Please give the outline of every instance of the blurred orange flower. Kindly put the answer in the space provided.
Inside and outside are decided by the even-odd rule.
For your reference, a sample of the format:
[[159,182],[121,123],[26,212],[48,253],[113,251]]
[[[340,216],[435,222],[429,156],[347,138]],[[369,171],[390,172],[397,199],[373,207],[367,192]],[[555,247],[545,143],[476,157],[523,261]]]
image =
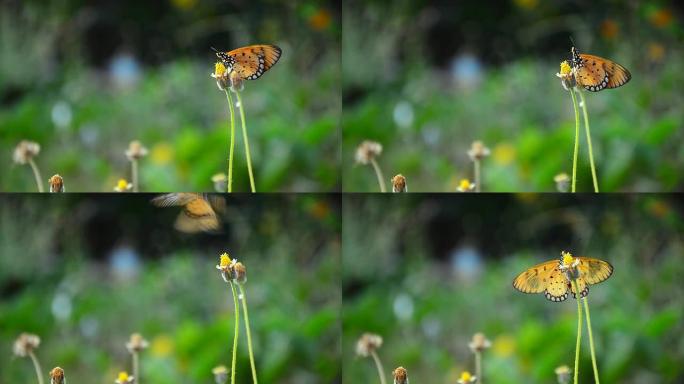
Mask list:
[[316,30],[323,30],[328,28],[331,23],[332,18],[330,13],[326,9],[320,8],[322,9],[317,10],[314,14],[310,16],[308,21],[311,27]]
[[619,26],[613,19],[607,19],[602,22],[600,29],[600,34],[606,39],[614,39],[619,33]]
[[672,23],[673,19],[673,15],[671,11],[666,8],[662,8],[652,13],[649,17],[649,21],[655,26],[659,28],[663,28],[668,26]]

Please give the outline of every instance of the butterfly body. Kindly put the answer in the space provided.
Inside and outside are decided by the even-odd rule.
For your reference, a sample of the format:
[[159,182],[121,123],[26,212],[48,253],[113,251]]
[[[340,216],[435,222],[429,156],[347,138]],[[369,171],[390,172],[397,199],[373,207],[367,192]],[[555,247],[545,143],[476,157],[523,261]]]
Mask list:
[[561,302],[567,299],[571,292],[575,299],[578,291],[580,297],[585,297],[588,293],[588,286],[599,283],[607,279],[612,275],[613,269],[612,264],[598,259],[586,257],[574,257],[577,261],[576,270],[578,275],[575,280],[578,289],[574,289],[570,280],[573,268],[561,268],[562,263],[557,260],[551,260],[534,266],[517,276],[513,282],[513,287],[524,293],[544,293],[546,299],[555,302]]
[[280,48],[274,45],[252,45],[232,50],[228,52],[215,51],[217,56],[226,67],[229,72],[234,72],[241,78],[247,80],[254,80],[260,77],[274,65],[278,62],[282,52]]
[[575,79],[579,85],[592,92],[597,92],[606,89],[610,89],[619,87],[627,83],[631,78],[631,73],[623,66],[613,61],[598,56],[579,53],[573,46],[572,51],[572,58],[571,62]]

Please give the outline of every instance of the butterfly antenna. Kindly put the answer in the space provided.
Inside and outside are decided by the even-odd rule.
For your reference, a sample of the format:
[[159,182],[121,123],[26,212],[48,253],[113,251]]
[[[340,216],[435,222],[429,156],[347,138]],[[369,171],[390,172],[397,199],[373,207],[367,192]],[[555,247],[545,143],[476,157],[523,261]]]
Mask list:
[[219,51],[213,47],[209,47],[215,52],[218,53]]
[[573,47],[577,46],[576,45],[573,38],[571,37],[573,36],[569,36],[569,38],[571,42]]

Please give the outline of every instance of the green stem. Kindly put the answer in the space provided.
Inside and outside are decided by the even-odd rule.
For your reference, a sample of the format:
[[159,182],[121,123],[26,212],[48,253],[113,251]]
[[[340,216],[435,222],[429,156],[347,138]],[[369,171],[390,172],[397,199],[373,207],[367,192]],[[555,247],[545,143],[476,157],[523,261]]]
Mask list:
[[377,177],[381,192],[386,192],[386,186],[384,180],[384,176],[377,162],[374,158],[371,158],[370,161],[375,171]]
[[133,362],[133,373],[134,379],[136,384],[140,384],[139,363],[139,354],[136,350],[132,352]]
[[599,190],[596,169],[593,156],[593,152],[590,132],[590,128],[587,109],[586,102],[584,96],[584,92],[579,91],[581,102],[581,106],[583,113],[584,122],[589,152],[589,156],[592,175],[594,190],[595,194],[599,192]]
[[476,159],[474,161],[474,171],[475,187],[475,191],[477,192],[481,192],[481,177],[480,164],[480,160]]
[[39,192],[44,192],[44,189],[42,181],[42,177],[40,172],[35,162],[32,158],[29,158],[28,160],[31,167],[33,171],[35,179]]
[[43,379],[42,370],[39,363],[37,358],[33,352],[34,351],[29,351],[28,353],[33,363],[38,380],[38,384],[42,384],[44,383]]
[[482,384],[483,383],[482,378],[481,357],[481,353],[480,351],[476,351],[475,353],[476,373],[477,382],[478,384]]
[[246,296],[244,292],[242,284],[238,284],[240,297],[242,301],[243,313],[245,324],[247,336],[248,347],[250,362],[252,373],[253,383],[257,384],[257,375],[255,366],[255,362],[253,352],[250,326]]
[[375,351],[376,350],[371,350],[371,356],[372,356],[377,368],[381,384],[386,384],[386,380],[384,372],[384,369],[380,360],[379,357]]
[[228,172],[228,177],[227,190],[229,193],[232,192],[233,166],[234,151],[235,141],[235,118],[233,104],[229,89],[225,89],[227,100],[229,105],[230,117],[230,140],[229,149]]
[[570,93],[572,98],[575,115],[575,121],[576,125],[575,134],[575,139],[573,159],[572,176],[571,192],[574,193],[576,192],[576,175],[577,165],[579,150],[579,111],[577,103],[577,99],[573,88],[570,88]]
[[588,303],[588,299],[585,295],[584,300],[584,304],[586,316],[590,347],[594,376],[595,384],[599,384],[599,378],[596,360],[595,353],[592,330],[591,325],[590,315]]
[[[133,192],[139,192],[138,173],[138,163],[136,159],[132,159],[134,160],[131,160],[131,165],[133,188]],[[137,376],[136,379],[137,381]]]
[[245,145],[245,151],[248,170],[250,181],[251,192],[254,193],[256,192],[254,178],[252,168],[250,150],[246,126],[243,102],[242,103],[240,92],[236,92],[237,98],[239,104],[239,108],[242,126],[243,137]]
[[235,321],[235,325],[233,345],[232,355],[231,372],[231,384],[235,384],[236,363],[237,357],[237,349],[239,333],[239,311],[238,298],[236,290],[233,282],[230,282],[232,292],[234,301]]
[[[574,378],[573,383],[578,384],[579,361],[580,351],[580,346],[582,326],[582,310],[579,299],[577,299],[578,313],[578,325],[577,332],[576,349],[574,371]],[[578,292],[576,280],[572,280],[572,285],[574,292]]]

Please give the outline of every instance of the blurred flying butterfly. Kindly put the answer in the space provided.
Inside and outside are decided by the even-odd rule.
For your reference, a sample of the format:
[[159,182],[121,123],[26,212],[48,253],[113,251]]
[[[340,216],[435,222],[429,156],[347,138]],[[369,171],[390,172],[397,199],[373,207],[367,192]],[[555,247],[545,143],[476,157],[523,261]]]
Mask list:
[[[551,260],[534,266],[528,269],[516,277],[513,282],[513,287],[524,293],[540,293],[544,292],[546,298],[551,301],[558,302],[565,301],[568,297],[568,292],[571,292],[574,298],[578,298],[567,276],[567,271],[563,270],[563,255],[560,260]],[[571,259],[576,263],[576,267],[579,274],[576,280],[581,297],[587,296],[588,292],[588,286],[599,283],[609,278],[613,272],[613,266],[609,263],[595,258],[583,257],[575,257]]]
[[212,47],[211,49],[215,51],[217,56],[225,66],[228,72],[234,71],[240,78],[248,80],[254,80],[260,77],[274,65],[277,63],[281,55],[282,50],[278,47],[274,45],[251,45],[244,47],[235,49],[228,52],[221,52]]
[[225,209],[225,200],[220,196],[195,193],[171,193],[158,196],[151,200],[153,204],[160,207],[179,206],[184,207],[176,220],[174,226],[177,230],[187,233],[207,232],[219,229],[220,225],[219,219],[216,212],[222,213]]
[[572,46],[572,55],[571,64],[576,82],[588,90],[593,92],[597,92],[607,88],[617,88],[627,83],[631,78],[630,72],[623,66],[613,61],[597,56],[586,54],[581,54]]

